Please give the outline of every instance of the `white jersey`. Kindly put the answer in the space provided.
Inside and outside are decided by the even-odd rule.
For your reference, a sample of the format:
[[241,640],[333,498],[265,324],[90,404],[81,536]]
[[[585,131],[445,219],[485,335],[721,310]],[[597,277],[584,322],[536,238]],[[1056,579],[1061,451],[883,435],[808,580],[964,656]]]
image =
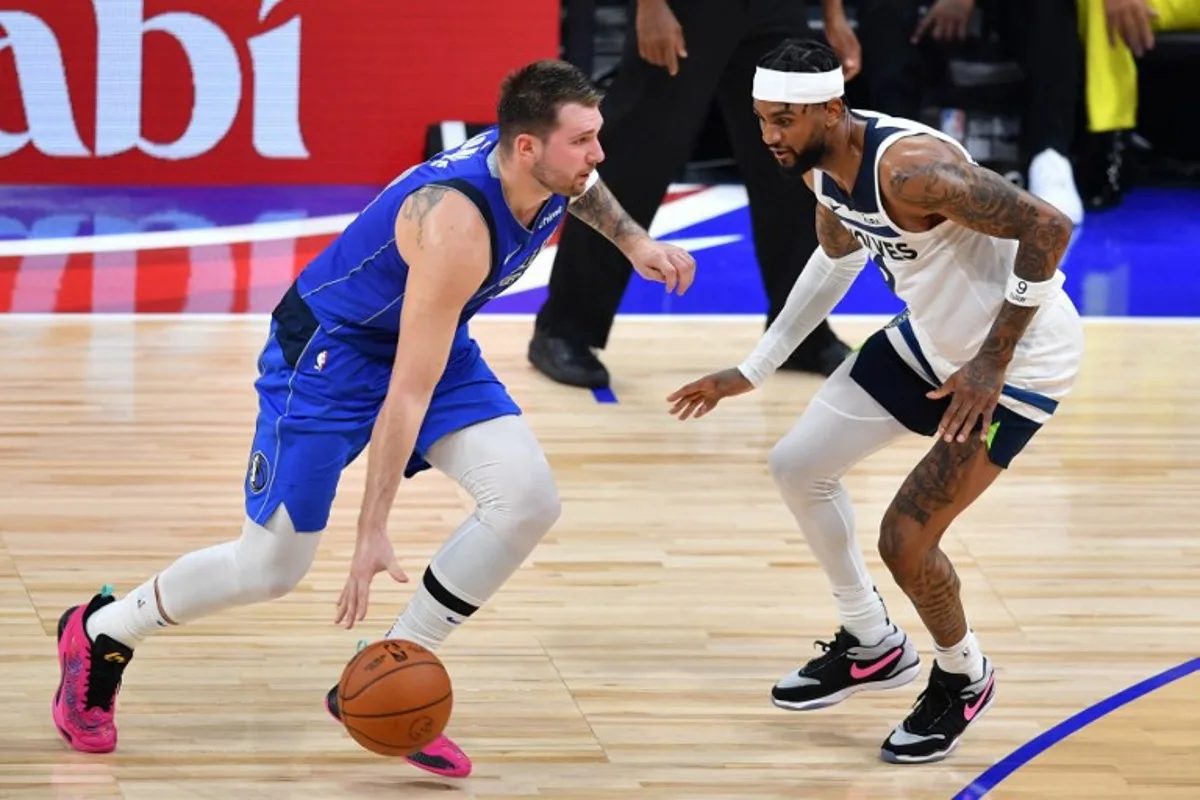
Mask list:
[[[867,121],[862,164],[849,197],[821,170],[813,170],[813,188],[819,202],[833,212],[871,255],[892,291],[907,305],[907,311],[886,328],[888,339],[903,359],[918,373],[939,384],[978,352],[998,315],[1019,242],[990,236],[948,220],[923,233],[904,231],[886,213],[879,188],[879,164],[886,149],[901,138],[921,134],[933,136],[960,150],[969,161],[970,155],[954,138],[914,121],[858,110],[851,112]],[[1018,343],[1006,376],[1006,387],[1000,402],[1021,415],[1042,423],[1052,414],[1056,401],[1071,390],[1083,355],[1083,336],[1080,316],[1068,296],[1060,289],[1056,299],[1041,306]]]

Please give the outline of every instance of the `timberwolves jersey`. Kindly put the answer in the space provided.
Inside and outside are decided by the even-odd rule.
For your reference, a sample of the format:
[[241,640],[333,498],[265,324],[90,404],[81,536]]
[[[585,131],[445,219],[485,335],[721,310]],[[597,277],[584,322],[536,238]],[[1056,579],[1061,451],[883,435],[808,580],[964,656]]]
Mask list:
[[[890,218],[884,206],[879,184],[879,164],[887,148],[904,137],[924,134],[945,141],[974,163],[966,149],[951,137],[920,123],[867,111],[853,111],[866,125],[861,166],[849,195],[821,170],[813,170],[813,189],[819,202],[834,213],[871,256],[889,287],[907,306],[906,313],[886,330],[889,340],[911,368],[938,385],[978,352],[1000,310],[1008,277],[1012,273],[1018,241],[996,238],[948,220],[925,232],[904,231]],[[1082,324],[1070,298],[1061,289],[1057,298],[1041,307],[1018,343],[1007,374],[1008,383],[1033,406],[1006,394],[1000,401],[1040,422],[1047,416],[1031,392],[1051,398],[1064,396],[1072,386],[1083,352]]]
[[488,276],[463,309],[460,322],[461,327],[491,299],[501,293],[522,275],[555,231],[569,202],[567,197],[552,194],[527,228],[515,218],[503,197],[497,160],[498,128],[492,127],[458,146],[404,172],[386,187],[299,276],[295,287],[326,333],[372,355],[389,360],[394,357],[408,270],[395,245],[394,221],[405,198],[417,189],[431,185],[443,186],[461,192],[477,206],[489,229],[491,244],[491,266]]

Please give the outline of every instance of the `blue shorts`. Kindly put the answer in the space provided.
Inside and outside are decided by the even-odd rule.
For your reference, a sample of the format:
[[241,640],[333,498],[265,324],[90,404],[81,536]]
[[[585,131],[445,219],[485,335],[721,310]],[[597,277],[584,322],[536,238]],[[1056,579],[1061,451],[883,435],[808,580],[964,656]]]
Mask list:
[[[263,524],[283,502],[298,532],[315,532],[325,529],[341,474],[367,446],[377,414],[385,398],[393,363],[367,354],[319,328],[300,298],[290,291],[272,318],[268,340],[258,362],[260,376],[255,384],[260,406],[244,486],[246,515]],[[406,478],[431,467],[423,456],[444,435],[502,415],[519,415],[521,411],[486,363],[479,348],[463,326],[457,331],[445,372],[435,388],[415,446],[404,472]]]

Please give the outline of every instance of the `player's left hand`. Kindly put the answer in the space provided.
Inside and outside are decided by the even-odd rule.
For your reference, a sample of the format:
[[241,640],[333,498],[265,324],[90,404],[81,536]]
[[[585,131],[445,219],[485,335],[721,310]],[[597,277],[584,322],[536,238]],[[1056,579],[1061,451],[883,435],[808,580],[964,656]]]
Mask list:
[[990,359],[981,359],[977,357],[970,360],[954,373],[938,388],[927,393],[927,397],[937,400],[952,394],[952,400],[939,425],[937,434],[947,442],[965,442],[978,418],[982,417],[981,439],[986,441],[992,420],[992,415],[1002,392],[1005,371],[1004,366]]
[[375,575],[386,570],[396,582],[407,582],[408,578],[399,566],[389,537],[385,532],[361,534],[358,538],[348,577],[338,602],[335,624],[351,629],[355,623],[364,619],[367,614],[370,586]]
[[695,262],[691,254],[680,247],[646,238],[635,244],[627,255],[636,272],[645,279],[664,283],[668,293],[675,292],[682,297],[694,280]]

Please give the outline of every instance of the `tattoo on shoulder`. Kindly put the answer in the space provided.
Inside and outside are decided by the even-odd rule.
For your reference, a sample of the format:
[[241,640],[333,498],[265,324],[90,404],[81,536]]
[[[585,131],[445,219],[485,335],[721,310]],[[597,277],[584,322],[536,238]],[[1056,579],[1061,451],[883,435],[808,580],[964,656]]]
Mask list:
[[425,220],[434,207],[438,205],[445,196],[451,190],[446,187],[435,185],[426,185],[416,190],[404,200],[400,212],[401,216],[405,219],[415,221],[417,228],[417,246],[422,247]]
[[825,206],[818,204],[817,209],[816,228],[818,241],[821,247],[830,258],[840,258],[848,255],[861,248],[860,242],[850,233],[833,212],[829,211]]
[[615,244],[639,232],[640,227],[625,211],[602,180],[597,180],[588,191],[574,200],[569,206],[569,212],[598,231]]

